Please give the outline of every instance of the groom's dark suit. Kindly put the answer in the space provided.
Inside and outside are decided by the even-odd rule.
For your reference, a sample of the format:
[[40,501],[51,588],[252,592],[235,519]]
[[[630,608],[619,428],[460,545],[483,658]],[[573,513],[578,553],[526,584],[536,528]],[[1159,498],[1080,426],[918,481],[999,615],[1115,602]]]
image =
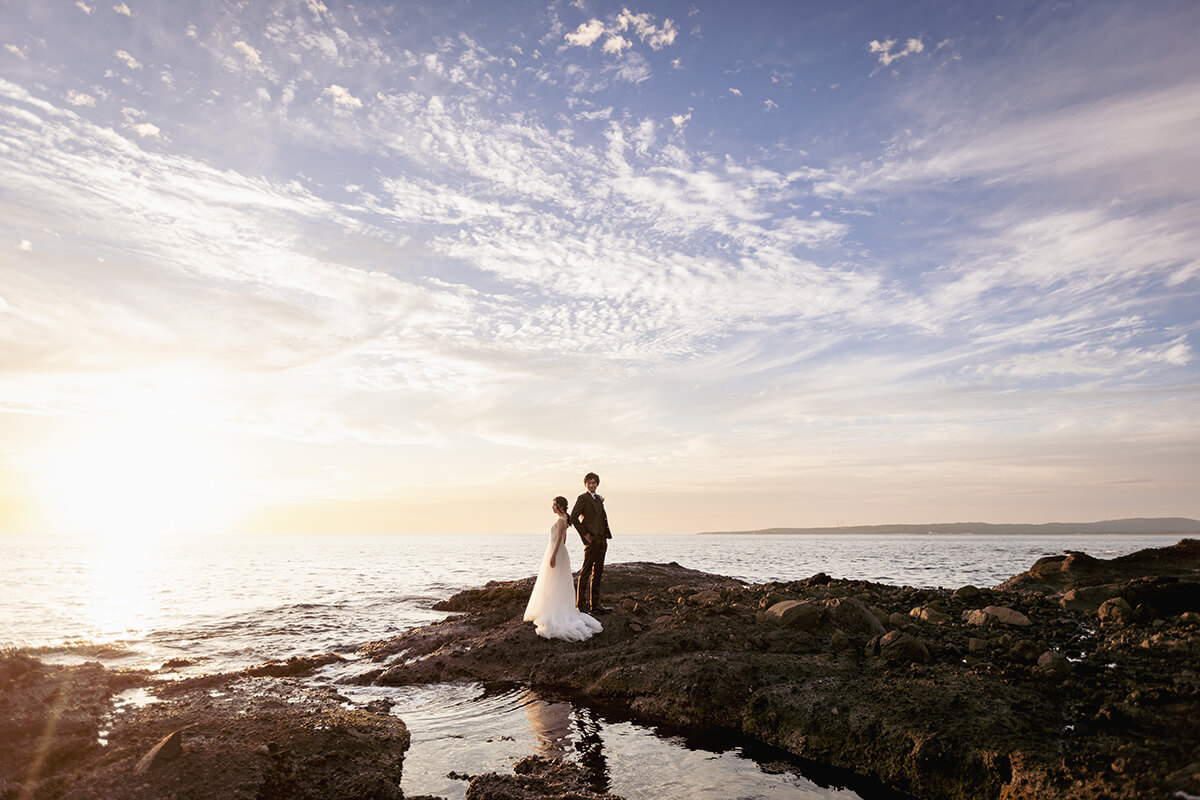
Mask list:
[[586,491],[578,497],[568,519],[579,533],[585,546],[584,557],[580,570],[577,592],[577,606],[583,610],[600,605],[601,584],[608,539],[612,537],[603,501]]

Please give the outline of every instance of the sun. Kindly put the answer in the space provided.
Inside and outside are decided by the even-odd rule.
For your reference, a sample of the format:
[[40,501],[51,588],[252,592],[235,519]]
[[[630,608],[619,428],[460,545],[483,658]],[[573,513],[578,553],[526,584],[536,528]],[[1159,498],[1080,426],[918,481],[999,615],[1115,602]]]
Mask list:
[[145,540],[163,536],[226,532],[239,515],[239,493],[230,471],[231,459],[218,451],[211,439],[185,427],[128,420],[109,424],[106,428],[61,444],[51,456],[41,489],[41,505],[53,532],[130,540]]

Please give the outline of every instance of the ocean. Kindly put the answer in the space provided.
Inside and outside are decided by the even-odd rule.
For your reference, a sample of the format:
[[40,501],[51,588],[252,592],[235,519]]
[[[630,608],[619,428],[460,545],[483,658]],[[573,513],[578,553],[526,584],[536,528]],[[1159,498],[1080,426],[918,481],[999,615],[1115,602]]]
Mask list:
[[[19,647],[53,663],[97,660],[112,668],[156,668],[171,660],[186,660],[178,675],[231,670],[296,655],[336,652],[350,660],[323,670],[310,680],[333,684],[363,668],[353,661],[358,646],[446,616],[430,606],[464,588],[534,575],[545,544],[545,532],[525,535],[371,535],[215,537],[133,543],[94,540],[0,537],[0,647]],[[820,785],[807,778],[784,756],[736,739],[701,741],[517,687],[447,686],[409,688],[343,687],[352,699],[387,693],[413,733],[413,746],[406,760],[404,791],[461,798],[466,786],[445,773],[503,770],[529,752],[563,753],[591,764],[599,748],[596,784],[626,797],[697,798],[870,798],[870,791]],[[799,580],[823,571],[833,577],[923,587],[992,586],[1030,566],[1039,557],[1077,550],[1105,558],[1175,543],[1177,536],[1001,536],[958,534],[950,535],[620,535],[609,544],[608,564],[630,561],[672,562],[753,582]],[[568,540],[574,564],[579,564],[581,544]]]

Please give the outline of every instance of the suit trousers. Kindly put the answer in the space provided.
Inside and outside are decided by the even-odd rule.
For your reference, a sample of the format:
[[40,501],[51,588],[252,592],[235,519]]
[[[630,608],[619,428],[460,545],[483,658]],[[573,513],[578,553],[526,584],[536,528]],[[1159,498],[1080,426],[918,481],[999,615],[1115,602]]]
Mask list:
[[600,604],[601,592],[601,584],[607,547],[607,539],[601,535],[593,538],[592,542],[585,546],[583,563],[580,568],[577,591],[577,608],[589,608]]

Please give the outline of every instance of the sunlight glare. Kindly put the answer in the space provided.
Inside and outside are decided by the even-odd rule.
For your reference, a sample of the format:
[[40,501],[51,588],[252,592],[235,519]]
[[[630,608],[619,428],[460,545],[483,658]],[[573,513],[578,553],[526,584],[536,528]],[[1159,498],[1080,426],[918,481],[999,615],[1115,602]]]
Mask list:
[[138,541],[163,535],[226,532],[239,514],[239,496],[228,468],[230,462],[198,434],[186,429],[127,421],[66,444],[54,454],[42,490],[42,504],[55,532]]

